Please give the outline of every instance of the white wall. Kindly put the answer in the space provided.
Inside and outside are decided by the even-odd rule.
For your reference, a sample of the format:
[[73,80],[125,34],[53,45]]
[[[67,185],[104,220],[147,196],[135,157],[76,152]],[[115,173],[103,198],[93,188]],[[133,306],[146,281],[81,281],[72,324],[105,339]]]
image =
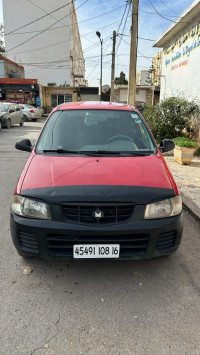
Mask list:
[[199,21],[196,21],[188,26],[185,31],[180,33],[179,36],[172,41],[167,48],[164,48],[162,67],[161,86],[160,99],[162,100],[167,97],[181,95],[189,99],[196,99],[200,100],[200,24],[198,25]]
[[[24,66],[26,78],[37,78],[41,84],[45,85],[49,82],[54,82],[58,85],[64,84],[65,82],[70,83],[70,23],[70,18],[69,13],[71,10],[71,4],[60,10],[36,22],[14,32],[13,34],[5,36],[6,57]],[[5,34],[22,26],[29,23],[34,20],[70,2],[65,0],[34,0],[34,5],[26,0],[3,0],[3,8],[4,26]],[[33,32],[36,31],[42,31],[50,26],[55,29],[42,32]],[[19,45],[27,40],[26,44]],[[32,65],[24,64],[26,63],[32,63]],[[18,45],[18,48],[12,49]],[[36,37],[31,39],[34,35]],[[28,31],[29,33],[24,33]]]

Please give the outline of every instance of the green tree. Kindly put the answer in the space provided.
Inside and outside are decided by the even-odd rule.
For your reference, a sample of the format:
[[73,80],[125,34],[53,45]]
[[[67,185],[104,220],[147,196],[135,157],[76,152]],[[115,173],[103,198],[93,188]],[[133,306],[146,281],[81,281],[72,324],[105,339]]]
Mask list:
[[4,52],[5,52],[4,41],[4,28],[2,22],[0,25],[0,54]]
[[191,132],[194,128],[195,123],[200,122],[200,110],[198,104],[194,101],[188,101],[187,99],[180,97],[169,97],[158,104],[154,106],[149,105],[143,112],[144,117],[148,124],[156,140],[161,140],[165,138],[174,138],[180,136],[184,136],[184,130]]
[[127,85],[128,83],[128,79],[127,81],[126,76],[124,72],[120,72],[120,76],[119,77],[115,77],[115,84],[118,85]]
[[148,85],[153,85],[153,80],[155,72],[155,69],[153,64],[152,64],[149,70],[148,70],[146,83],[150,84]]

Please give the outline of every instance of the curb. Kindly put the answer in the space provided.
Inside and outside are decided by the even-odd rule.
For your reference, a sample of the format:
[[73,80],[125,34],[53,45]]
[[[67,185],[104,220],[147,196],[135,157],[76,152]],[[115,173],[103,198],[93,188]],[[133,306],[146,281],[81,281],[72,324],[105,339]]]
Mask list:
[[200,212],[196,205],[182,192],[180,193],[182,198],[183,206],[187,208],[190,214],[200,223]]

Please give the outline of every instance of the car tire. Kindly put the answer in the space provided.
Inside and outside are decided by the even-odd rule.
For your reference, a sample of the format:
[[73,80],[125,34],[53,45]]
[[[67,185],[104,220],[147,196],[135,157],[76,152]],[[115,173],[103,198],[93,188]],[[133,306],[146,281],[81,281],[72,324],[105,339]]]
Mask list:
[[9,118],[6,123],[6,128],[9,129],[11,128],[11,122]]
[[20,126],[22,126],[24,125],[24,118],[22,116],[21,120],[20,124],[19,122]]
[[29,121],[28,117],[25,115],[23,115],[23,119],[25,123],[26,122]]
[[34,118],[31,120],[34,121],[34,122],[38,120]]

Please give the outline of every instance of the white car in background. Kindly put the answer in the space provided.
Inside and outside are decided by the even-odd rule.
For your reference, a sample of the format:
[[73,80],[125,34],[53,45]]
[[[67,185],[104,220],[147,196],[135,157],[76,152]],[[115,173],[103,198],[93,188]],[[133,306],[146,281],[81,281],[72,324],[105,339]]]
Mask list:
[[23,115],[24,121],[26,121],[30,120],[35,121],[40,118],[41,118],[41,109],[35,107],[31,105],[25,104],[20,104]]
[[23,114],[19,104],[11,103],[7,102],[4,102],[0,103],[0,130],[1,128],[2,127],[11,128],[12,125],[16,124],[20,124],[20,126],[23,126],[24,124]]

